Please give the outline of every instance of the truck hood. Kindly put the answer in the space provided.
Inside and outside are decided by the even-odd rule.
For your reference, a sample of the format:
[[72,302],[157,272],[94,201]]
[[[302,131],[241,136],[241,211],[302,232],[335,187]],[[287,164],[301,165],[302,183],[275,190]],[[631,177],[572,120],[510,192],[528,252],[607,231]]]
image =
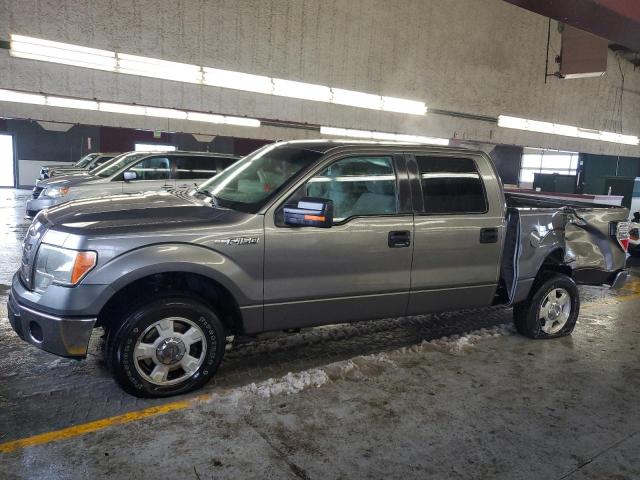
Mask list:
[[116,195],[105,197],[75,200],[43,211],[38,219],[54,230],[77,234],[120,234],[134,232],[164,231],[212,223],[226,225],[239,221],[248,215],[232,210],[212,207],[203,199],[190,196],[186,190],[166,191]]

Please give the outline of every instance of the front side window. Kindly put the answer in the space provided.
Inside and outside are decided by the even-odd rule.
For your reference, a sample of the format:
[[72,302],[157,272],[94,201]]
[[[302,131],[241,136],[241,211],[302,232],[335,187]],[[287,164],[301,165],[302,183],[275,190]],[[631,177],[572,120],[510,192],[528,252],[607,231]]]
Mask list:
[[380,156],[368,157],[352,157],[337,161],[309,180],[303,188],[302,192],[297,193],[294,197],[315,197],[333,200],[334,216],[334,222],[337,223],[354,216],[385,215],[397,213],[396,177],[393,165],[393,159],[389,156]]
[[482,180],[479,174],[474,161],[469,158],[415,156],[418,164],[424,201],[424,213],[435,214],[482,213],[487,212],[487,203]]
[[91,174],[103,178],[111,177],[126,167],[134,163],[138,160],[149,155],[146,153],[141,153],[129,152],[117,156],[106,162],[99,167],[91,171]]
[[148,157],[131,167],[128,171],[136,173],[136,180],[162,180],[169,179],[171,175],[170,160],[165,157]]
[[281,146],[273,144],[262,148],[235,163],[199,187],[194,192],[210,197],[214,203],[223,207],[254,213],[266,202],[280,191],[300,172],[314,163],[322,156],[321,152],[289,146]]
[[216,158],[212,157],[194,156],[176,157],[176,179],[207,179],[216,175],[217,171]]

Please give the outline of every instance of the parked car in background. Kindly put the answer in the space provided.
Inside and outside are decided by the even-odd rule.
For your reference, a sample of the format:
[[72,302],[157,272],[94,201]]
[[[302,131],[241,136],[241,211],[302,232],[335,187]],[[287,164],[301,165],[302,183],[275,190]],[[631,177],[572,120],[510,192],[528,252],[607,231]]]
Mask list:
[[33,190],[32,197],[27,202],[26,207],[27,215],[32,216],[42,209],[47,208],[80,198],[97,197],[114,194],[191,187],[214,176],[239,159],[233,155],[203,152],[173,151],[175,152],[130,152],[117,156],[99,167],[90,171],[88,175],[74,175],[62,176],[41,181]]
[[[164,396],[186,392],[203,385],[215,374],[225,352],[225,337],[353,321],[512,304],[517,331],[534,339],[551,339],[572,333],[581,307],[577,283],[618,287],[624,283],[629,210],[505,192],[490,158],[482,152],[429,146],[322,140],[282,142],[264,147],[194,189],[117,196],[71,202],[38,213],[25,237],[21,269],[14,275],[7,313],[14,330],[29,343],[60,356],[85,357],[94,326],[106,329],[105,356],[116,380],[129,392],[141,396]],[[171,169],[189,176],[196,166],[178,161],[187,155],[123,156],[124,168],[113,164],[105,180],[127,188],[147,172],[162,172],[168,181]],[[203,154],[190,156],[206,165]],[[76,188],[52,184],[50,188]]]
[[[98,167],[106,162],[121,154],[119,153],[94,153],[88,155],[75,164],[69,166],[61,165],[55,165],[45,166],[41,168],[39,179],[37,179],[36,184],[37,185],[39,181],[59,176],[77,173],[85,173],[93,169]],[[88,161],[82,161],[91,155]]]

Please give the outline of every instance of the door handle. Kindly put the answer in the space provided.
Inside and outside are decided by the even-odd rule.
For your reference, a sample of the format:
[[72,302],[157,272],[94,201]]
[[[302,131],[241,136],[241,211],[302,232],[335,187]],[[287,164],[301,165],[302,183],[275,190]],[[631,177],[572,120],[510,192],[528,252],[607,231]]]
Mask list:
[[498,228],[491,228],[481,228],[480,233],[480,243],[498,243]]
[[410,232],[405,230],[406,231],[393,231],[389,232],[388,237],[388,246],[391,248],[398,248],[409,247],[411,243],[410,236]]

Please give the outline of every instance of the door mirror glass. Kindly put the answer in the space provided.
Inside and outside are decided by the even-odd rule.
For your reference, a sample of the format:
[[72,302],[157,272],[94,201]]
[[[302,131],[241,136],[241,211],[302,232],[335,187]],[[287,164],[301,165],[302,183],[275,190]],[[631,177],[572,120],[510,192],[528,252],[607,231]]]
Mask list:
[[137,179],[137,175],[136,172],[132,171],[128,171],[124,172],[124,181],[132,181]]
[[323,198],[305,197],[298,201],[298,203],[293,205],[285,205],[284,210],[284,223],[289,226],[304,227],[331,228],[333,221],[333,201]]

